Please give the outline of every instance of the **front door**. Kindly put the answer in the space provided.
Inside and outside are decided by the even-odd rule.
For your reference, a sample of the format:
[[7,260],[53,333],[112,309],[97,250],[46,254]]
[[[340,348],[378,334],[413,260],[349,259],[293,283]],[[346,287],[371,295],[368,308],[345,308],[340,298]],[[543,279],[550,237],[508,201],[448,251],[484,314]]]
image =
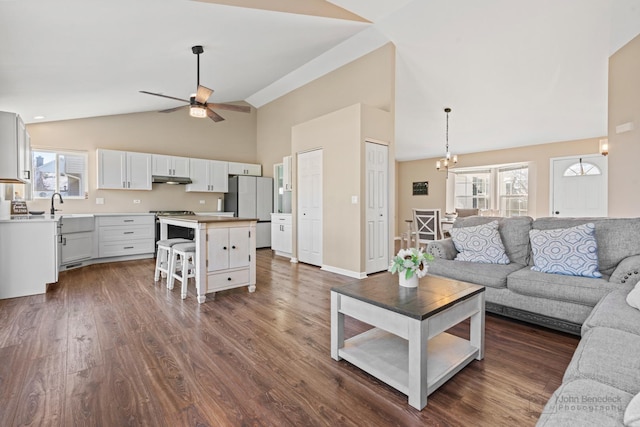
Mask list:
[[552,198],[551,215],[559,217],[605,217],[608,213],[607,186],[607,157],[599,155],[593,155],[577,156],[552,159],[551,164]]
[[298,224],[297,243],[298,261],[322,267],[322,236],[323,232],[322,213],[323,202],[322,193],[322,179],[323,151],[321,149],[298,154],[298,167],[297,192],[298,208],[297,212]]

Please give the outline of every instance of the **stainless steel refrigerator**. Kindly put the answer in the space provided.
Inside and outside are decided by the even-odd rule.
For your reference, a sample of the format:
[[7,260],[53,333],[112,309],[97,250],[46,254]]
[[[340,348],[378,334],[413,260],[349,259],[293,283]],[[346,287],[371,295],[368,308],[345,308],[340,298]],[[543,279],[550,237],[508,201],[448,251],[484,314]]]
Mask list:
[[271,216],[273,205],[273,179],[265,177],[245,176],[233,176],[229,178],[229,187],[224,199],[224,207],[226,212],[234,212],[234,217],[258,218],[257,228],[256,243],[257,248],[271,247]]

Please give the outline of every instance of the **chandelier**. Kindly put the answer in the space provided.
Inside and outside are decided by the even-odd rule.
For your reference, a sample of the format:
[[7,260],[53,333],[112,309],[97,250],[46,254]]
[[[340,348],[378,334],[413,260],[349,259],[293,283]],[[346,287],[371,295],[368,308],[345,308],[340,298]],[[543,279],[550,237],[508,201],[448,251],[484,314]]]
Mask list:
[[458,160],[457,155],[452,156],[449,150],[449,142],[448,138],[449,130],[449,113],[451,112],[451,108],[445,108],[444,111],[446,114],[446,148],[445,157],[441,159],[436,162],[436,169],[439,171],[443,171],[447,172],[447,178],[448,176],[448,171],[449,167],[456,164]]

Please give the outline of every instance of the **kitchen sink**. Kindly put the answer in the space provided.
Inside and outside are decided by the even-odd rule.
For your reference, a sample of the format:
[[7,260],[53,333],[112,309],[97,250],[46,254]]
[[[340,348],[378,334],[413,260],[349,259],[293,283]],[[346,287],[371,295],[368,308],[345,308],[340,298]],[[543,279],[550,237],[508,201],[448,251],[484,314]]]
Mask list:
[[93,231],[94,229],[94,216],[90,214],[63,214],[59,221],[60,230],[60,234],[64,234],[80,232]]

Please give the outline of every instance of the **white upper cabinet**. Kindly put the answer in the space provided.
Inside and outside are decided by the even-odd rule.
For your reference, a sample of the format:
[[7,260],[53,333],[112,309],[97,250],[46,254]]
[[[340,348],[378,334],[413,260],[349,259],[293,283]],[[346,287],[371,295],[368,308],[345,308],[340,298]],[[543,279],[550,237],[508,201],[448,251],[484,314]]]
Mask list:
[[145,153],[139,153],[111,150],[97,149],[97,170],[98,174],[97,185],[97,189],[152,190],[151,171],[152,155]]
[[31,179],[31,168],[30,139],[25,126],[20,116],[14,113],[4,112],[0,112],[0,154],[0,182],[29,183]]
[[232,162],[228,162],[228,175],[241,175],[258,176],[262,176],[261,164],[253,164]]
[[190,158],[162,155],[152,154],[152,175],[182,177],[190,177]]
[[190,159],[190,177],[192,184],[186,185],[186,192],[213,192],[224,193],[228,192],[228,163],[223,161],[200,159]]

